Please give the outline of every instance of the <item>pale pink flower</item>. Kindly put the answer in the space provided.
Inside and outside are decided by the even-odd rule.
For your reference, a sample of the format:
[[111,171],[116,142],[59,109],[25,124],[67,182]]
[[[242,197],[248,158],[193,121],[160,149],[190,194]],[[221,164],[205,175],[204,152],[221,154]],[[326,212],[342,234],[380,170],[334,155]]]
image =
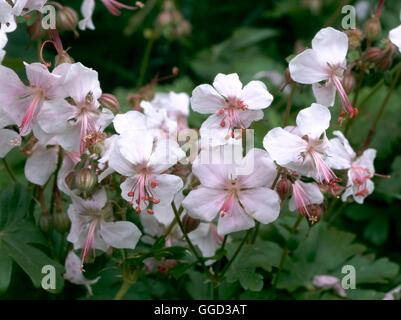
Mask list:
[[262,81],[250,81],[244,88],[236,73],[227,75],[219,74],[214,78],[213,86],[207,84],[203,84],[195,88],[192,93],[191,102],[192,109],[197,112],[204,114],[213,114],[201,125],[200,132],[203,137],[210,140],[212,145],[220,145],[224,144],[230,139],[235,137],[235,129],[244,129],[249,127],[253,121],[261,120],[264,114],[262,110],[269,106],[273,102],[273,98]]
[[[188,214],[195,218],[203,221],[210,222],[218,215],[218,235],[224,235],[238,231],[250,229],[255,225],[254,219],[264,224],[270,223],[276,220],[279,214],[280,208],[280,202],[278,194],[274,191],[270,189],[276,174],[276,168],[272,161],[264,150],[257,149],[253,149],[242,159],[241,163],[224,164],[223,159],[219,159],[220,163],[202,164],[200,161],[201,157],[197,158],[193,165],[193,174],[198,177],[201,183],[199,187],[191,191],[182,203],[183,207],[187,210]],[[237,175],[238,169],[245,167],[254,169],[249,173],[242,175]]]
[[[62,147],[68,151],[78,151],[82,153],[86,150],[86,140],[89,135],[99,131],[103,131],[111,122],[114,116],[110,110],[105,108],[101,109],[98,100],[102,93],[98,79],[98,73],[92,69],[86,67],[79,63],[73,64],[62,64],[56,68],[57,74],[62,76],[62,87],[68,97],[67,100],[58,100],[51,103],[44,103],[41,114],[38,117],[38,124],[41,130],[37,132],[35,130],[35,134],[42,142],[49,137],[53,137]],[[45,133],[44,135],[39,133]]]
[[[312,48],[304,51],[291,60],[289,64],[289,68],[292,79],[296,82],[304,84],[312,84],[313,91],[316,97],[317,103],[327,106],[333,106],[336,93],[337,91],[341,99],[342,109],[339,120],[342,121],[347,112],[351,118],[357,114],[357,109],[354,108],[342,84],[343,75],[346,68],[346,57],[348,49],[348,38],[346,34],[330,27],[320,30],[315,36],[312,41]],[[320,84],[323,80],[325,84]]]
[[290,211],[297,211],[304,216],[309,219],[313,218],[310,213],[308,208],[310,205],[319,204],[323,203],[324,197],[317,184],[312,182],[313,183],[305,183],[300,180],[296,180],[296,181],[292,183],[292,195],[289,201],[289,207]]
[[82,264],[80,258],[73,252],[75,251],[70,251],[67,256],[65,262],[65,270],[64,279],[74,284],[79,285],[84,285],[88,291],[89,295],[93,295],[91,286],[99,281],[100,277],[90,280],[84,277],[82,268]]
[[328,139],[326,137],[325,131],[329,126],[331,117],[328,109],[321,105],[313,103],[311,106],[300,111],[296,119],[297,127],[286,130],[282,128],[275,128],[269,131],[265,137],[263,143],[264,147],[269,153],[272,158],[279,165],[295,171],[305,176],[314,178],[323,183],[331,184],[338,181],[337,177],[327,163],[327,152],[329,145]]
[[365,198],[373,192],[374,188],[374,184],[371,179],[374,177],[375,173],[374,164],[374,160],[376,156],[376,149],[367,149],[358,157],[343,134],[339,131],[334,131],[333,134],[337,137],[330,140],[330,147],[328,153],[328,160],[332,168],[342,170],[348,170],[348,179],[345,191],[342,195],[342,200],[346,201],[349,196],[352,196],[356,202],[362,204]]
[[24,85],[13,70],[0,65],[0,105],[2,105],[5,111],[13,121],[19,125],[20,129],[20,134],[23,136],[29,134],[41,111],[42,105],[47,102],[51,107],[55,99],[65,98],[61,85],[61,76],[57,75],[55,69],[52,74],[45,66],[39,63],[25,64],[25,68],[29,82],[29,86]]
[[67,211],[71,221],[71,228],[67,238],[68,241],[74,244],[74,250],[82,249],[81,258],[83,264],[89,255],[91,250],[97,249],[105,252],[109,247],[120,248],[134,249],[141,235],[140,231],[133,222],[123,221],[112,222],[110,218],[112,213],[105,208],[107,201],[107,196],[105,190],[101,189],[89,199],[83,199],[71,193],[72,203]]
[[332,289],[333,290],[341,297],[345,297],[347,296],[344,288],[342,287],[340,279],[336,277],[328,275],[318,275],[313,278],[313,285],[319,289],[328,290]]
[[114,145],[114,149],[110,156],[109,162],[109,166],[116,171],[127,178],[120,186],[122,191],[121,196],[132,204],[137,213],[140,213],[147,208],[148,213],[153,214],[162,221],[166,208],[170,207],[172,201],[175,195],[183,186],[182,180],[177,176],[165,173],[169,169],[186,155],[179,147],[175,141],[166,139],[155,139],[151,133],[145,130],[136,130],[126,131],[120,135]]

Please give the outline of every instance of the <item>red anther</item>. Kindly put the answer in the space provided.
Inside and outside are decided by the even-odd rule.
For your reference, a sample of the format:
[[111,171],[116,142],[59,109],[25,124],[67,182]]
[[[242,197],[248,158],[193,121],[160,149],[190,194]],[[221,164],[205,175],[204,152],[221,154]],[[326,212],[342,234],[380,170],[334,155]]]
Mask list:
[[223,129],[226,125],[225,121],[223,120],[221,120],[220,125]]
[[160,202],[160,199],[154,198],[152,198],[152,203],[157,204],[161,203]]
[[217,114],[221,116],[222,114],[223,116],[225,112],[224,109],[219,109],[217,112]]
[[152,180],[150,183],[151,188],[153,188],[153,189],[157,187],[158,186],[158,182],[156,180]]
[[140,207],[136,207],[135,210],[135,211],[138,215],[142,212],[141,211]]
[[151,215],[155,214],[154,213],[154,211],[153,210],[149,208],[148,210],[147,208],[147,213]]
[[128,192],[127,196],[128,194],[128,197],[133,197],[134,196],[134,192],[133,191],[129,191],[131,192]]

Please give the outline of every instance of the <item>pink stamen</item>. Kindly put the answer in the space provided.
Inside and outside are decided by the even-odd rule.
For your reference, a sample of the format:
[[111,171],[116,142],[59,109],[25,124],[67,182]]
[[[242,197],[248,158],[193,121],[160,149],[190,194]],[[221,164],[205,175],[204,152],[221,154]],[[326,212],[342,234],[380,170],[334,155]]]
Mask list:
[[331,168],[328,167],[328,166],[322,158],[320,154],[313,149],[310,149],[309,152],[314,162],[317,173],[317,178],[321,183],[325,183],[330,184],[338,182],[339,180]]
[[[156,180],[153,179],[149,181],[149,177],[147,173],[142,173],[133,187],[129,193],[128,191],[128,196],[133,198],[132,199],[131,203],[136,203],[136,207],[135,209],[138,214],[142,211],[142,206],[147,207],[151,206],[153,204],[157,204],[161,201],[153,196],[152,189],[157,188],[158,184]],[[153,215],[153,210],[150,208],[148,208],[148,213]]]
[[346,113],[348,113],[350,118],[352,118],[358,114],[358,109],[353,107],[351,102],[340,80],[337,76],[333,75],[332,78],[331,78],[339,94],[341,100],[342,110],[338,119],[340,123],[342,123],[344,119]]
[[99,220],[95,219],[90,223],[88,230],[83,249],[81,255],[81,259],[82,267],[85,262],[86,262],[89,255],[90,250],[92,249],[96,232]]
[[31,124],[35,116],[37,110],[42,101],[43,97],[42,93],[37,93],[28,107],[26,112],[25,113],[21,123],[19,127],[21,135],[25,135],[31,126]]
[[309,199],[308,195],[301,185],[298,181],[295,181],[292,185],[292,196],[294,200],[295,206],[298,212],[304,216],[306,215],[306,216],[310,217],[310,215],[308,211],[307,206],[311,204],[311,200]]
[[222,116],[222,119],[219,125],[223,128],[227,127],[228,129],[227,138],[232,137],[230,138],[235,138],[234,129],[244,129],[245,127],[242,122],[239,116],[239,112],[247,109],[245,103],[239,99],[235,97],[230,97],[226,99],[225,106],[217,111],[217,115]]
[[221,217],[223,217],[227,214],[229,214],[233,206],[235,198],[235,195],[232,191],[226,198],[219,212]]
[[80,152],[81,154],[85,152],[86,146],[86,137],[91,133],[95,132],[96,130],[96,124],[93,118],[84,113],[81,117],[80,141]]
[[139,8],[139,6],[131,6],[123,4],[116,0],[102,0],[102,1],[110,13],[116,16],[120,15],[121,13],[121,9],[134,10],[135,10]]

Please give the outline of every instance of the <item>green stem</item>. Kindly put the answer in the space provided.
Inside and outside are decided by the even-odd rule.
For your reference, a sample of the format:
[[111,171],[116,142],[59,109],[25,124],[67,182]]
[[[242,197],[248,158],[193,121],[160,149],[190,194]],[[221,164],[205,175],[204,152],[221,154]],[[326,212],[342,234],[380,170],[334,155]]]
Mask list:
[[[275,289],[278,283],[279,279],[285,263],[290,251],[289,250],[287,243],[282,254],[280,261],[277,274],[276,275],[273,282],[273,286]],[[294,235],[297,230],[303,218],[303,216],[302,215],[298,215],[297,219],[294,224],[290,232],[290,235]]]
[[242,248],[246,242],[248,237],[249,237],[253,229],[249,229],[245,235],[242,241],[237,248],[233,256],[232,257],[225,266],[222,271],[219,275],[219,278],[222,278],[228,270],[229,268],[235,260],[236,258],[239,254]]
[[138,81],[137,85],[139,86],[137,87],[141,87],[143,84],[146,72],[148,66],[151,53],[154,44],[155,38],[154,34],[153,36],[153,30],[151,34],[146,46],[144,55],[143,59],[141,63]]
[[124,280],[119,290],[116,295],[115,294],[114,300],[122,300],[132,285],[133,283],[129,281],[125,280]]
[[10,166],[8,164],[5,158],[2,159],[3,164],[11,179],[14,183],[17,183],[18,182],[15,175],[12,170]]
[[364,151],[368,146],[369,146],[375,134],[378,123],[382,116],[383,116],[385,108],[387,105],[389,100],[394,92],[394,90],[400,78],[401,74],[401,64],[399,64],[398,67],[396,74],[391,84],[387,94],[382,103],[379,109],[379,111],[376,117],[369,130],[363,146]]
[[289,95],[288,98],[285,111],[283,118],[283,127],[284,127],[288,124],[289,118],[291,112],[292,104],[292,100],[297,88],[298,87],[294,84],[291,85],[291,90]]
[[178,211],[177,209],[174,202],[172,202],[172,208],[175,216],[175,220],[176,220],[184,237],[190,248],[190,249],[204,270],[208,270],[207,269],[204,263],[204,259],[199,255],[195,247],[185,231],[183,224],[181,220],[180,216],[184,209],[182,205]]

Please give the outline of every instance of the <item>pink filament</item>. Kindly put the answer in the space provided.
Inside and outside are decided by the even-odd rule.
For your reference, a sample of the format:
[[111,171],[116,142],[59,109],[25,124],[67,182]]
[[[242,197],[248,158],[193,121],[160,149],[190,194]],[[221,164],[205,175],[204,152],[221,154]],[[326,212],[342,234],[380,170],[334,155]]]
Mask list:
[[232,208],[234,203],[235,197],[234,193],[230,193],[226,198],[220,210],[220,214],[223,218],[226,214],[229,214]]
[[84,264],[87,259],[87,258],[89,255],[89,253],[93,246],[95,235],[98,224],[98,220],[96,219],[94,219],[90,224],[88,230],[84,245],[83,250],[81,254],[81,261],[82,265]]
[[[153,179],[149,180],[148,176],[145,172],[139,175],[139,176],[137,181],[131,190],[128,194],[129,197],[132,197],[133,201],[135,200],[136,205],[136,212],[140,214],[142,207],[142,203],[145,207],[149,207],[152,203],[157,204],[161,201],[154,197],[151,189],[155,189],[158,185],[157,181]],[[151,210],[147,212],[152,212]]]
[[307,193],[306,192],[298,181],[295,181],[292,185],[292,194],[297,211],[303,215],[307,215],[309,217],[310,215],[307,208],[307,205],[309,205],[311,201],[310,200]]
[[116,0],[102,0],[102,1],[110,13],[116,16],[120,15],[121,13],[121,9],[135,10],[137,7],[125,5]]
[[345,114],[348,113],[350,118],[352,118],[358,114],[358,109],[354,108],[339,78],[336,75],[332,76],[332,80],[339,94],[341,101],[342,108],[342,112],[340,113],[339,122],[342,123]]
[[19,127],[21,135],[25,135],[31,126],[32,121],[39,106],[42,101],[42,95],[38,93],[34,97],[32,101],[28,107],[25,113],[21,123]]
[[80,140],[80,151],[81,155],[84,151],[85,153],[86,145],[86,137],[91,133],[96,131],[96,124],[93,118],[84,113],[81,118]]
[[231,137],[234,138],[234,129],[242,129],[245,127],[242,122],[239,116],[239,111],[246,110],[246,106],[243,101],[242,101],[237,98],[227,98],[226,103],[226,107],[220,109],[217,112],[218,115],[222,116],[222,119],[219,125],[223,128],[227,127],[228,129],[227,137]]
[[312,148],[309,152],[313,160],[317,173],[317,178],[320,182],[330,184],[334,182],[338,181],[338,179],[334,172],[328,166],[322,158],[320,154],[314,150]]

